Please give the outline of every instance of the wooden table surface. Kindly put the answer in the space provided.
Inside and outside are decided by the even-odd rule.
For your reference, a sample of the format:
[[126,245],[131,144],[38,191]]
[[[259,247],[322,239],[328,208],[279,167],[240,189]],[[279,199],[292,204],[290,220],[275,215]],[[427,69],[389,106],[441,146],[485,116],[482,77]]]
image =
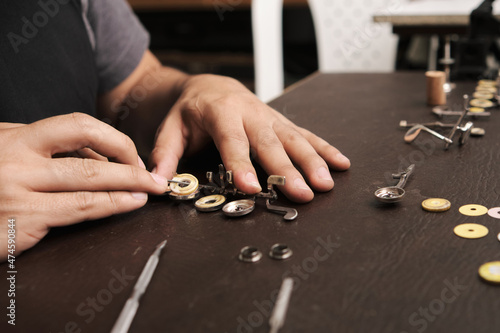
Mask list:
[[[486,129],[486,137],[470,139],[464,147],[454,144],[445,152],[442,142],[424,133],[412,145],[403,142],[404,130],[398,128],[399,121],[424,122],[436,120],[425,103],[425,82],[423,73],[395,73],[391,74],[318,74],[295,86],[270,104],[295,122],[315,132],[335,145],[352,159],[350,171],[332,173],[337,186],[329,193],[317,193],[311,204],[295,205],[280,197],[280,203],[298,208],[299,216],[295,222],[284,222],[281,216],[267,211],[263,201],[258,200],[255,212],[245,217],[230,220],[221,213],[198,213],[191,203],[178,204],[165,197],[152,198],[145,207],[132,213],[54,230],[36,246],[17,258],[17,327],[9,326],[4,313],[0,325],[0,332],[109,332],[118,316],[150,254],[158,243],[167,238],[168,243],[129,332],[210,333],[269,332],[267,322],[272,302],[284,276],[291,276],[296,282],[285,324],[281,332],[455,332],[499,332],[500,287],[484,283],[477,274],[480,264],[500,259],[500,244],[496,237],[500,230],[500,221],[488,216],[470,217],[459,214],[459,206],[474,203],[490,208],[500,206],[500,113],[494,110],[491,119],[476,120],[476,125]],[[395,184],[389,175],[411,164],[416,163],[416,169],[406,186],[406,197],[399,204],[385,205],[376,201],[373,194],[377,188]],[[202,176],[206,170],[216,171],[218,159],[213,151],[208,152],[184,162],[179,171],[193,173],[204,183]],[[479,223],[489,228],[489,234],[482,239],[470,240],[457,237],[452,228],[463,223]],[[430,196],[449,199],[453,206],[447,212],[433,213],[422,210],[421,202]],[[237,261],[239,250],[247,245],[257,246],[265,255],[256,265]],[[295,254],[283,262],[267,257],[270,246],[279,242],[288,244]],[[460,95],[473,90],[473,83],[459,83],[449,103],[460,106]],[[7,284],[5,277],[0,283],[0,307],[5,313]],[[5,262],[0,271],[8,271]],[[261,173],[261,182],[267,177]]]

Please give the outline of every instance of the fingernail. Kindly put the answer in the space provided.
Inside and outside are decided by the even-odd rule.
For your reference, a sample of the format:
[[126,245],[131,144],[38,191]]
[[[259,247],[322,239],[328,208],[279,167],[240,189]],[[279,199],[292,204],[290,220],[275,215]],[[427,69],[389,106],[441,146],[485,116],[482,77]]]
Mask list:
[[300,178],[296,178],[294,181],[294,187],[298,189],[311,191],[311,190],[307,184]]
[[330,173],[327,169],[326,167],[322,166],[317,171],[317,176],[322,180],[329,181],[333,181],[333,180]]
[[256,177],[252,172],[248,172],[246,176],[246,180],[248,184],[252,185],[254,187],[259,189],[259,191],[262,190],[262,189]]
[[143,168],[144,169],[146,169],[146,167],[144,163],[140,157],[138,155],[138,160],[139,166]]
[[152,177],[155,181],[155,182],[164,187],[166,187],[168,186],[168,182],[166,178],[152,172],[150,173]]
[[148,196],[147,193],[141,192],[131,192],[132,197],[137,200],[139,201],[143,201],[147,200]]
[[339,153],[336,155],[336,159],[340,162],[350,162],[350,160],[345,156],[341,153]]

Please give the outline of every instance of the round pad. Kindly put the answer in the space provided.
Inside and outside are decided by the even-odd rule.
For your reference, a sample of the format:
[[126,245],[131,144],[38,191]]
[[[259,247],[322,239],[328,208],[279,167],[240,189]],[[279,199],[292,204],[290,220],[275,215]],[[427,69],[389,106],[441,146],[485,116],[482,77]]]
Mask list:
[[477,91],[473,93],[473,97],[477,99],[490,100],[494,98],[494,96],[492,93],[484,91]]
[[481,238],[487,235],[488,233],[488,229],[484,226],[479,224],[467,223],[468,224],[463,224],[459,225],[454,228],[454,232],[457,236],[468,239],[476,239]]
[[485,109],[480,107],[470,107],[469,110],[469,112],[476,113],[480,113],[485,111]]
[[494,218],[499,219],[500,219],[500,207],[496,207],[494,208],[490,208],[492,209],[488,210],[488,215]]
[[483,99],[472,99],[469,103],[471,106],[476,107],[486,108],[490,108],[494,106],[494,104],[492,101]]
[[479,86],[495,86],[493,87],[497,86],[497,82],[493,80],[481,79],[483,80],[479,80],[478,83]]
[[195,202],[195,206],[197,210],[204,212],[211,212],[220,209],[225,202],[226,201],[226,197],[222,195],[211,195],[203,197],[199,199]]
[[500,261],[495,261],[493,262],[489,262],[484,264],[480,266],[479,271],[479,275],[485,280],[489,282],[496,283],[500,283]]
[[477,86],[476,89],[476,91],[481,91],[488,92],[494,94],[498,93],[496,87],[490,86]]
[[189,183],[188,185],[175,183],[171,183],[170,186],[171,191],[175,194],[185,196],[189,195],[195,192],[198,188],[199,183],[198,182],[197,178],[190,174],[184,173],[186,174],[179,174],[174,177],[173,178],[174,181]]
[[473,204],[470,204],[462,206],[459,208],[459,212],[467,216],[480,216],[485,214],[489,211],[488,210],[487,208],[481,205]]
[[248,199],[245,199],[241,200],[233,201],[224,205],[223,210],[224,214],[231,217],[237,217],[246,215],[250,213],[254,210],[255,204],[256,203],[252,200]]
[[441,212],[449,210],[451,206],[451,204],[448,200],[440,198],[431,198],[424,200],[422,203],[422,208],[427,211],[434,212]]

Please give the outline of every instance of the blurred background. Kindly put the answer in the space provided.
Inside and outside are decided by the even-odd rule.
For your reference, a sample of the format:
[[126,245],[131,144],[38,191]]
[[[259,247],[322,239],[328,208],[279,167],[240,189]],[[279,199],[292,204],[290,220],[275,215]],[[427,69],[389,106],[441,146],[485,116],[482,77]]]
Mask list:
[[[176,67],[192,74],[205,73],[221,74],[236,78],[254,91],[254,68],[250,0],[134,0],[128,0],[141,21],[151,34],[151,49],[164,64]],[[317,70],[318,64],[314,29],[310,10],[306,0],[284,1],[283,18],[284,56],[286,86]]]
[[[377,61],[389,58],[392,70],[415,70],[442,69],[444,64],[438,60],[446,56],[446,40],[450,40],[448,58],[455,56],[456,42],[468,33],[469,16],[472,9],[482,2],[478,0],[405,0],[283,0],[283,47],[284,83],[286,87],[318,70],[318,53],[314,18],[320,21],[331,41],[326,43],[334,45],[327,55],[336,62],[331,69],[337,72],[378,71]],[[207,73],[226,75],[237,79],[255,92],[254,44],[252,37],[252,15],[251,0],[127,0],[151,35],[151,49],[164,64],[175,67],[192,74]],[[318,3],[316,10],[309,5],[313,2]],[[417,17],[425,17],[425,21],[418,21]]]

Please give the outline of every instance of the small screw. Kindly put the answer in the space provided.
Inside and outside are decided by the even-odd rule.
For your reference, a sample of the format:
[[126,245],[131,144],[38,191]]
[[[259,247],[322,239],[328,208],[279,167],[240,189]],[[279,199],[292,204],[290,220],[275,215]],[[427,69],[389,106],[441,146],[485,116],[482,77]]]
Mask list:
[[241,249],[238,259],[239,258],[240,261],[252,263],[257,262],[262,258],[262,253],[255,247],[250,246],[246,246]]
[[291,257],[293,253],[293,251],[285,244],[281,244],[277,243],[279,244],[274,244],[271,248],[269,255],[272,258],[278,260],[283,260]]

